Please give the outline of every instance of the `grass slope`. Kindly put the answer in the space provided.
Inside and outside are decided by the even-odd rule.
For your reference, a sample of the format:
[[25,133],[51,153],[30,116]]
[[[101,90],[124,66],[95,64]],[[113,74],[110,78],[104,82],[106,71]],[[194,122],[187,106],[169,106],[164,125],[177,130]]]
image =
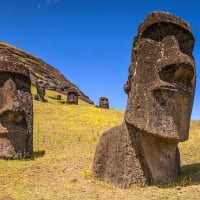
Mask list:
[[[46,97],[48,103],[34,101],[34,153],[32,159],[28,160],[0,160],[0,199],[5,200],[86,200],[150,200],[154,200],[167,199],[171,200],[184,199],[198,200],[200,196],[200,121],[191,122],[190,139],[186,142],[180,144],[181,159],[182,167],[182,175],[180,179],[173,183],[163,188],[153,186],[139,187],[135,185],[132,188],[124,190],[116,188],[106,183],[95,180],[91,177],[91,169],[93,157],[96,145],[102,132],[112,127],[121,123],[123,119],[123,112],[111,109],[107,110],[98,108],[80,101],[79,105],[68,105],[64,104],[66,97],[62,95],[62,101],[55,100],[56,92],[47,91]],[[35,94],[35,88],[32,88],[32,93]]]

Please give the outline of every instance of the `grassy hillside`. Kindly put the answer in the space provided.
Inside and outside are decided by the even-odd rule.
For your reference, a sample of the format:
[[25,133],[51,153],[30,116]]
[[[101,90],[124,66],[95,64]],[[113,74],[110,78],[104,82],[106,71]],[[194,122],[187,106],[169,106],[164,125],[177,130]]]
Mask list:
[[[180,144],[182,171],[182,175],[180,179],[172,184],[162,188],[151,186],[142,187],[134,186],[132,188],[124,190],[116,188],[108,184],[94,180],[91,176],[91,166],[96,145],[102,132],[112,127],[121,123],[123,119],[123,112],[115,110],[106,110],[98,108],[80,101],[80,105],[68,105],[64,104],[66,97],[62,95],[62,101],[55,100],[56,92],[47,91],[46,97],[48,103],[34,101],[34,153],[32,159],[28,160],[0,160],[0,199],[5,200],[87,200],[154,200],[167,199],[171,200],[184,199],[198,200],[200,196],[200,121],[192,122],[190,132],[190,139],[186,142]],[[31,90],[35,94],[35,87]]]

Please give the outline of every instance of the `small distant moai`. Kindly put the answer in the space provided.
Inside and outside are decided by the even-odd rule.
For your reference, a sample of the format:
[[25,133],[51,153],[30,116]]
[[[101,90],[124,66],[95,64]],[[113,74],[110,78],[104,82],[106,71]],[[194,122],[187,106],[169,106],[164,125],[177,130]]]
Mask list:
[[102,108],[109,109],[109,101],[107,97],[100,97],[99,103],[99,107]]
[[67,104],[74,104],[78,105],[78,92],[76,88],[72,87],[73,88],[69,88],[67,92]]
[[194,42],[194,38],[190,26],[183,20],[171,14],[162,12],[153,12],[147,16],[146,20],[139,26],[138,33],[134,40],[132,51],[132,55],[128,79],[125,85],[125,90],[128,95],[128,100],[124,118],[124,123],[107,131],[101,135],[100,140],[96,148],[93,165],[93,176],[98,179],[106,181],[120,187],[127,187],[135,183],[143,185],[146,184],[166,184],[172,181],[178,177],[180,173],[180,159],[178,143],[188,139],[190,120],[195,89],[196,73],[194,60],[192,53]]
[[0,55],[0,118],[0,159],[11,159],[30,158],[33,151],[33,113],[32,96],[30,90],[31,85],[31,81],[29,75],[29,71],[25,68],[23,64],[18,61],[18,60],[11,56],[9,57]]
[[42,80],[37,80],[35,84],[36,85],[37,93],[35,96],[35,100],[42,101],[40,102],[45,102],[45,97],[44,99],[45,93],[45,86]]

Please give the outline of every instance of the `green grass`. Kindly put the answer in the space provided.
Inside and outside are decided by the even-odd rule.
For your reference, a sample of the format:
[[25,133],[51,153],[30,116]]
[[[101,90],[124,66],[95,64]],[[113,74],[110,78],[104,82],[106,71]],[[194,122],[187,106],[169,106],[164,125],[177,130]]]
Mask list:
[[[114,126],[121,124],[124,115],[122,111],[101,109],[83,102],[79,100],[79,105],[65,105],[66,97],[62,94],[62,100],[55,100],[57,93],[52,91],[47,91],[46,96],[48,103],[34,101],[34,153],[31,160],[0,160],[0,199],[5,200],[86,200],[159,200],[164,199],[169,200],[186,199],[197,200],[200,196],[200,121],[191,122],[190,137],[188,141],[180,144],[182,174],[179,180],[165,187],[161,188],[154,186],[139,187],[135,185],[131,188],[123,190],[116,188],[109,184],[95,180],[91,177],[91,169],[95,149],[101,133]],[[35,94],[35,88],[32,88],[32,93]]]

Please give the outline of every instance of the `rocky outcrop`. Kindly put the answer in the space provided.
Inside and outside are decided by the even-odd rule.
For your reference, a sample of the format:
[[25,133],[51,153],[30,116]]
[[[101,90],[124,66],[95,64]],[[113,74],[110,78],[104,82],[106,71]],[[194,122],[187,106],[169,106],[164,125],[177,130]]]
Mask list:
[[89,97],[84,94],[76,85],[71,82],[60,72],[56,69],[39,58],[8,44],[4,43],[5,42],[0,42],[0,49],[4,49],[10,54],[21,61],[21,62],[25,64],[30,72],[30,76],[32,85],[35,85],[38,79],[42,80],[45,84],[47,90],[48,89],[55,90],[64,94],[67,94],[69,88],[75,87],[77,89],[79,96],[80,99],[87,102],[91,104],[93,104],[93,103],[89,98]]

